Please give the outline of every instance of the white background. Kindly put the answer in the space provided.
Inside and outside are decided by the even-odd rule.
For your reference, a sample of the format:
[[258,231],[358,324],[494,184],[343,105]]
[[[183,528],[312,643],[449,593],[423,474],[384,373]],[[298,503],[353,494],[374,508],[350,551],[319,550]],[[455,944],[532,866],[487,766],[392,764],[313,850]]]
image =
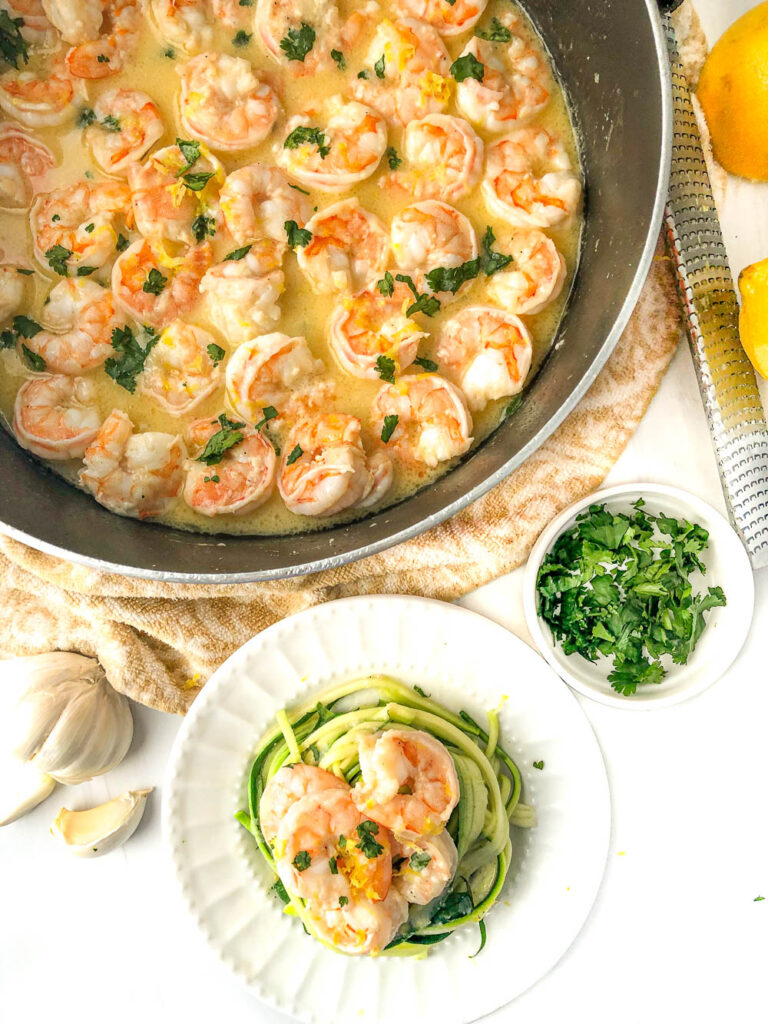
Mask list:
[[[768,902],[753,902],[756,895],[768,896],[768,819],[765,790],[768,773],[768,572],[758,573],[755,621],[748,644],[727,676],[702,696],[671,710],[635,714],[582,701],[603,749],[610,777],[614,818],[607,873],[593,913],[572,949],[552,972],[521,998],[488,1019],[519,1024],[588,1019],[593,1024],[730,1020],[745,1024],[766,1021],[765,983],[768,924]],[[25,819],[0,831],[0,1021],[15,1024],[52,1018],[63,1024],[98,1018],[121,1024],[137,1021],[225,1021],[229,1024],[276,1024],[287,1019],[264,1009],[219,966],[182,912],[161,845],[159,816],[160,792],[155,790],[140,830],[125,847],[101,859],[79,861],[60,849],[47,828],[59,805],[85,806],[129,788],[161,784],[166,758],[181,720],[135,706],[136,736],[127,760],[106,778],[54,796]],[[676,484],[723,508],[708,432],[687,350],[681,348],[642,425],[609,479],[613,484],[647,479]],[[768,254],[768,189],[731,181],[723,220],[734,272]],[[467,597],[462,603],[495,619],[528,639],[522,619],[520,570]],[[710,43],[753,2],[749,0],[697,0]],[[515,949],[509,949],[509,969],[514,971]]]

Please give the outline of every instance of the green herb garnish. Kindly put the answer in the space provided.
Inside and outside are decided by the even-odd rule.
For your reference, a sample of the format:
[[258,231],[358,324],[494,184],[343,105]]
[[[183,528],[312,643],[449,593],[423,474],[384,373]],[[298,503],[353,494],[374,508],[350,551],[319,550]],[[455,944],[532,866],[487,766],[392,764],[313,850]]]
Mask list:
[[388,443],[397,426],[399,420],[399,416],[395,414],[385,415],[380,437],[383,443]]
[[374,67],[374,71],[378,79],[383,79],[385,76],[385,56],[383,53],[380,58],[375,62]]
[[507,43],[511,41],[511,31],[500,22],[498,18],[493,17],[488,30],[476,30],[476,36],[487,41]]
[[358,79],[367,80],[369,76],[367,70],[362,70],[357,73],[357,77]]
[[168,278],[161,273],[158,269],[153,267],[150,270],[145,281],[142,286],[142,291],[148,294],[152,294],[159,296],[165,288],[168,282]]
[[34,274],[33,270],[25,268],[17,267],[16,272],[21,275],[30,276]]
[[119,233],[116,241],[115,248],[117,252],[123,252],[129,247],[130,243],[129,239],[121,233]]
[[544,768],[544,761],[542,760],[538,760],[540,761],[535,761],[532,763],[534,768],[539,770],[543,770]]
[[193,140],[184,140],[176,137],[176,145],[179,148],[186,163],[186,167],[177,173],[177,178],[186,170],[190,168],[196,163],[200,156],[200,142]]
[[379,826],[375,821],[365,820],[356,827],[356,831],[358,835],[358,846],[367,859],[372,859],[378,857],[384,850],[383,845],[373,838],[379,831]]
[[347,64],[342,51],[333,48],[330,52],[331,57],[341,71],[346,70]]
[[342,908],[347,905],[349,901],[348,897],[344,896],[340,896],[339,899],[339,907]]
[[28,63],[28,44],[21,34],[21,29],[24,25],[24,18],[12,18],[6,9],[1,9],[0,14],[0,56],[15,68],[18,68],[20,58],[24,63]]
[[288,456],[286,461],[286,465],[290,466],[294,463],[300,458],[303,453],[303,450],[300,445],[297,444]]
[[402,163],[402,159],[398,154],[396,150],[393,146],[389,146],[385,153],[390,169],[395,171]]
[[279,879],[270,887],[270,891],[274,893],[280,901],[284,904],[290,903],[290,898],[282,881]]
[[209,343],[207,346],[207,352],[215,367],[223,360],[226,354],[225,350],[222,347],[215,343]]
[[309,191],[293,183],[289,183],[289,187],[301,193],[306,196],[310,195]]
[[241,261],[250,251],[253,245],[249,244],[228,253],[224,258],[224,261]]
[[84,107],[79,112],[76,121],[76,126],[80,128],[87,128],[95,122],[96,118],[95,112],[92,108]]
[[337,875],[339,872],[336,857],[331,857],[329,860],[329,867],[331,875]]
[[406,284],[413,293],[415,301],[406,309],[406,316],[410,316],[415,313],[420,312],[431,317],[435,315],[441,308],[441,302],[434,295],[430,296],[426,293],[420,294],[417,289],[412,279],[409,275],[397,274],[395,278],[398,281]]
[[216,234],[215,218],[201,214],[196,217],[192,223],[192,230],[195,240],[199,243],[203,242],[206,237],[212,237]]
[[412,854],[409,859],[409,865],[411,869],[417,872],[422,871],[431,861],[431,856],[425,851],[417,851]]
[[283,146],[288,149],[295,149],[304,144],[316,145],[320,154],[322,160],[330,153],[330,146],[326,141],[323,131],[316,127],[311,127],[304,125],[299,125],[291,131],[285,140]]
[[293,859],[292,863],[298,872],[302,872],[309,868],[311,864],[311,856],[306,850],[300,850]]
[[33,337],[43,329],[40,324],[24,315],[17,315],[13,317],[12,325],[13,330],[19,337],[23,337],[29,339]]
[[495,236],[491,227],[487,226],[482,242],[482,246],[483,252],[481,258],[483,272],[488,276],[490,276],[503,269],[513,261],[513,256],[494,251],[492,247],[495,240]]
[[262,409],[262,419],[255,424],[254,429],[258,430],[267,425],[270,421],[278,416],[278,413],[274,406],[268,406],[263,408]]
[[50,248],[45,253],[45,257],[51,268],[56,274],[64,277],[68,276],[67,260],[73,255],[72,251],[58,244]]
[[208,466],[219,464],[227,451],[242,441],[244,436],[242,429],[246,425],[242,422],[236,422],[229,420],[225,413],[221,413],[217,420],[212,421],[213,425],[218,422],[220,429],[209,438],[203,451],[196,459]]
[[25,360],[32,370],[38,372],[45,372],[47,363],[43,357],[29,349],[27,345],[22,344],[21,348]]
[[376,283],[377,290],[385,297],[392,297],[394,290],[394,280],[391,272],[386,271],[383,278]]
[[667,654],[675,664],[686,664],[705,627],[707,610],[727,603],[721,587],[710,587],[706,593],[695,593],[689,577],[706,569],[699,556],[708,546],[709,535],[703,527],[688,521],[645,512],[642,499],[634,504],[632,513],[610,512],[605,505],[594,505],[577,517],[575,525],[560,536],[539,569],[537,584],[541,615],[566,654],[576,653],[593,663],[601,654],[614,660],[608,679],[614,689],[626,696],[636,693],[638,685],[660,683],[667,673],[660,659]]
[[426,273],[425,278],[431,292],[449,292],[454,294],[461,288],[464,283],[477,277],[480,270],[480,258],[476,257],[455,267],[437,267]]
[[78,278],[88,276],[95,272],[97,268],[92,266],[82,265],[76,269],[76,275]]
[[210,179],[214,177],[214,172],[190,172],[182,175],[181,180],[188,189],[194,192],[199,192],[203,190]]
[[395,375],[396,365],[393,359],[384,355],[379,355],[376,361],[376,369],[379,376],[382,380],[391,383],[395,383]]
[[146,358],[160,336],[153,330],[145,328],[148,338],[146,345],[142,347],[129,326],[113,328],[111,339],[111,343],[114,350],[123,354],[120,360],[110,356],[104,363],[105,373],[131,394],[135,392],[137,376],[143,369]]
[[485,68],[483,64],[471,53],[467,53],[454,61],[450,68],[450,73],[458,84],[470,78],[480,82],[483,81]]
[[294,249],[308,245],[312,238],[312,233],[308,230],[304,228],[300,228],[297,222],[293,220],[284,222],[284,226],[289,246]]
[[[419,356],[414,360],[414,364],[420,366],[425,372],[430,373],[438,372],[438,364],[429,358]],[[418,692],[418,688],[414,687]]]
[[304,61],[307,55],[313,48],[316,38],[315,30],[308,23],[302,22],[299,29],[291,28],[280,42],[280,48],[289,60]]
[[243,29],[239,29],[236,33],[232,40],[232,44],[237,47],[243,47],[249,44],[252,37],[252,33],[246,33]]
[[121,125],[119,119],[111,114],[104,117],[101,123],[104,128],[112,132],[121,132]]

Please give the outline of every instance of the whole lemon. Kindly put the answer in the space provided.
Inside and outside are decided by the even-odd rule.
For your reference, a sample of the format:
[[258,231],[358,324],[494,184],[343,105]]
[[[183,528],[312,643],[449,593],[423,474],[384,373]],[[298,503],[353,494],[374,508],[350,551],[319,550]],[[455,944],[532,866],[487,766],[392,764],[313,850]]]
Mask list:
[[707,58],[700,77],[697,93],[709,126],[715,157],[725,169],[734,174],[757,181],[768,181],[768,2],[762,2],[735,22],[718,41]]
[[745,268],[739,276],[739,287],[742,299],[739,321],[740,336],[744,350],[758,373],[768,379],[768,259],[764,259]]

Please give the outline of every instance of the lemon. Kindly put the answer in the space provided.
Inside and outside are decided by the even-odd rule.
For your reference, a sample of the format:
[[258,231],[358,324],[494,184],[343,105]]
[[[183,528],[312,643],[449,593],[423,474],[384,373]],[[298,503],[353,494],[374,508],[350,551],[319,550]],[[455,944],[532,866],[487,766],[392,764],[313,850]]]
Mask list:
[[736,175],[759,181],[768,181],[768,33],[768,2],[762,2],[736,21],[718,41],[707,58],[700,77],[697,93],[709,126],[715,157],[726,170]]
[[741,341],[745,351],[758,373],[768,380],[768,258],[744,268],[738,282],[742,300],[739,322]]

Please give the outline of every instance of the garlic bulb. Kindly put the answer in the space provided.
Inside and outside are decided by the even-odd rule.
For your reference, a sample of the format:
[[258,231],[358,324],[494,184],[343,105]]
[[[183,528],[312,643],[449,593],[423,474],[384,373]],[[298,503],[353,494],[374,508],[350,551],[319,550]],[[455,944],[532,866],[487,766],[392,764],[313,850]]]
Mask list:
[[0,662],[0,686],[22,683],[22,694],[5,723],[5,747],[23,761],[31,761],[38,770],[60,782],[72,784],[88,780],[113,768],[124,758],[132,739],[133,723],[128,700],[112,688],[97,660],[74,653],[52,652]]
[[131,791],[95,807],[79,811],[62,808],[51,826],[51,833],[63,841],[70,850],[79,856],[98,856],[108,852],[125,842],[135,831],[143,815],[148,794],[152,791],[151,787],[146,789]]
[[9,824],[30,811],[49,796],[57,783],[52,777],[40,772],[31,762],[23,762],[8,752],[0,752],[0,826]]

